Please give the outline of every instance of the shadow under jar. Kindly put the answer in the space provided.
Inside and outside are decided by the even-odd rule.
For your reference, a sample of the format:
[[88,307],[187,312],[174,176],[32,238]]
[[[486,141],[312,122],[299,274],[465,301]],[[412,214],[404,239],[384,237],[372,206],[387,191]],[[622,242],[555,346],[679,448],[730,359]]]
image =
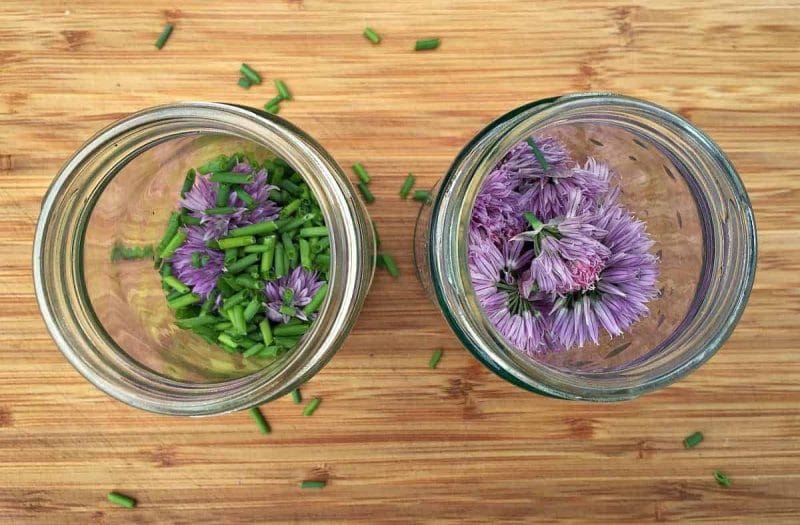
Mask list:
[[[577,94],[542,100],[517,108],[491,123],[460,152],[445,177],[437,184],[432,201],[422,208],[415,231],[415,257],[420,280],[460,340],[483,364],[504,379],[533,392],[564,399],[598,401],[616,401],[634,398],[679,380],[709,359],[730,335],[742,313],[752,287],[756,263],[756,230],[749,199],[737,173],[717,145],[691,123],[667,110],[641,100],[610,94]],[[581,165],[590,157],[607,164],[615,175],[612,183],[620,187],[619,203],[644,224],[654,244],[650,251],[658,258],[657,296],[647,304],[650,314],[632,325],[623,335],[612,338],[602,332],[599,344],[592,343],[556,351],[549,349],[527,355],[511,346],[488,319],[475,294],[467,262],[469,225],[475,199],[490,172],[513,146],[532,137],[554,137],[561,141],[574,161]]]
[[[342,345],[361,308],[373,276],[375,244],[368,215],[341,169],[319,144],[284,120],[251,108],[215,103],[193,102],[157,107],[138,112],[104,129],[80,148],[60,171],[45,197],[34,244],[33,265],[37,297],[46,325],[61,351],[82,375],[104,392],[132,406],[154,412],[179,415],[208,415],[249,408],[289,393],[316,374]],[[114,262],[109,258],[115,243],[156,246],[163,235],[170,213],[175,210],[186,172],[221,154],[230,155],[238,151],[259,159],[280,158],[300,174],[317,199],[330,234],[329,289],[318,316],[295,348],[275,359],[249,359],[227,352],[174,325],[175,315],[167,306],[159,275],[150,259]]]

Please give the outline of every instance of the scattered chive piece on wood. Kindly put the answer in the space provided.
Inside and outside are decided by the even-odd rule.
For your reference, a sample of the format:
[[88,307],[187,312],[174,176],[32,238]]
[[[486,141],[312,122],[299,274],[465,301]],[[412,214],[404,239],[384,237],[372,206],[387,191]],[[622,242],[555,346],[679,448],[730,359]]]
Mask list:
[[375,201],[375,197],[371,192],[368,186],[365,182],[361,181],[358,185],[358,187],[363,196],[364,200],[367,204],[373,203]]
[[428,38],[426,39],[420,39],[416,41],[415,47],[415,51],[433,50],[439,47],[440,43],[440,38]]
[[245,89],[249,89],[252,85],[252,82],[246,77],[240,77],[237,83],[239,86]]
[[732,483],[730,479],[720,470],[715,470],[713,475],[718,484],[723,487],[727,488],[731,487]]
[[265,103],[264,107],[277,106],[278,106],[283,99],[280,94],[274,97]]
[[293,401],[295,404],[299,404],[302,402],[302,398],[301,393],[299,389],[296,389],[291,392],[291,396]]
[[265,111],[266,111],[271,114],[278,114],[280,110],[280,106],[277,104],[269,106],[265,106]]
[[276,89],[283,100],[291,100],[292,96],[285,82],[277,78],[274,82]]
[[683,441],[684,447],[687,449],[693,448],[702,442],[704,438],[703,434],[698,431],[686,437]]
[[261,434],[268,434],[271,432],[271,428],[261,412],[258,407],[254,407],[249,409],[249,413],[255,421],[260,430]]
[[261,84],[262,80],[261,76],[246,63],[242,63],[240,67],[240,71],[244,77],[245,77],[253,84]]
[[427,190],[415,190],[412,198],[416,201],[428,204],[431,202],[431,192]]
[[550,167],[542,151],[538,147],[532,138],[528,138],[526,142],[529,146],[534,154],[543,171],[548,171]]
[[311,416],[316,410],[321,402],[321,398],[315,397],[307,404],[303,411],[303,416]]
[[395,278],[399,277],[400,274],[394,259],[390,254],[386,253],[382,253],[378,255],[382,259],[384,267],[385,267],[390,275]]
[[110,492],[107,496],[108,501],[115,504],[128,508],[134,508],[137,504],[136,500],[132,498],[117,492]]
[[402,199],[406,199],[414,184],[415,178],[413,174],[409,173],[404,182],[400,190],[399,194]]
[[326,481],[316,480],[305,480],[301,482],[301,489],[323,489],[326,485]]
[[355,163],[352,167],[353,171],[356,173],[359,178],[363,183],[368,184],[371,179],[366,170],[361,163]]
[[443,349],[439,348],[434,351],[430,359],[429,364],[429,368],[433,369],[437,368],[438,364],[441,359],[443,355]]
[[363,36],[364,36],[374,44],[380,44],[381,38],[371,27],[366,27],[363,32]]
[[162,49],[169,38],[173,30],[174,26],[170,23],[166,23],[160,35],[155,43],[155,48]]

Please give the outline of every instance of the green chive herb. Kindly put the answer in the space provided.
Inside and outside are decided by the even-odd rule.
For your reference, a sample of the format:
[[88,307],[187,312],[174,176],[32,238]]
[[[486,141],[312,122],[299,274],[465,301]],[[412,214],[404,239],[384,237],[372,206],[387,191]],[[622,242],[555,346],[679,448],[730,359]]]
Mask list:
[[353,170],[364,184],[368,184],[371,179],[369,175],[366,170],[361,163],[355,163],[352,167]]
[[212,182],[240,185],[247,184],[252,182],[252,177],[246,174],[232,173],[221,172],[212,174],[209,180]]
[[[233,236],[219,239],[217,242],[219,249],[224,250],[252,245],[256,243],[256,238],[252,235],[245,236]],[[228,233],[233,234],[234,230]]]
[[243,188],[239,188],[235,190],[236,195],[244,202],[248,209],[252,209],[256,206],[256,202],[250,194]]
[[413,174],[409,173],[404,182],[401,188],[399,193],[401,198],[405,200],[406,199],[414,184],[415,178]]
[[129,508],[134,508],[137,504],[136,500],[130,497],[117,492],[110,492],[107,496],[107,500],[111,503],[124,507]]
[[326,481],[318,480],[303,480],[300,485],[301,489],[323,489],[326,485]]
[[303,416],[311,416],[317,409],[321,402],[321,398],[315,397],[307,404],[303,411]]
[[153,247],[148,245],[144,246],[138,246],[128,247],[116,242],[112,249],[111,256],[111,261],[116,262],[122,260],[138,260],[155,257]]
[[248,78],[243,76],[239,78],[237,84],[244,89],[249,89],[252,85],[252,83]]
[[183,183],[180,194],[182,198],[185,197],[185,194],[192,189],[196,178],[196,169],[189,169]]
[[312,298],[310,302],[303,308],[303,313],[307,316],[315,312],[319,309],[323,302],[326,294],[328,290],[328,284],[326,281],[319,289]]
[[693,448],[699,444],[704,440],[704,435],[698,431],[686,437],[683,441],[684,447],[687,449]]
[[715,479],[719,485],[725,488],[729,488],[733,485],[731,481],[721,470],[716,470],[712,473]]
[[171,258],[174,253],[183,243],[187,237],[187,233],[184,231],[178,231],[166,245],[163,250],[159,253],[160,259],[167,259]]
[[292,96],[286,84],[280,79],[276,79],[274,82],[277,90],[280,96],[284,100],[291,100]]
[[265,111],[271,114],[278,114],[280,110],[280,106],[277,104],[269,106],[265,106]]
[[160,35],[155,43],[155,48],[162,49],[169,38],[173,30],[174,26],[170,23],[166,23]]
[[261,76],[246,63],[242,63],[240,67],[240,71],[242,75],[248,79],[251,83],[256,85],[261,84],[262,80]]
[[413,194],[413,199],[426,204],[430,204],[431,200],[431,192],[427,190],[415,190]]
[[291,392],[291,396],[293,401],[295,404],[299,404],[302,402],[302,398],[301,393],[299,389],[296,389]]
[[384,266],[390,275],[395,278],[399,277],[400,274],[395,261],[393,257],[389,254],[384,252],[378,255],[379,258],[381,258]]
[[312,227],[302,228],[300,231],[300,237],[315,237],[328,236],[329,233],[327,227],[323,226],[319,226],[317,227]]
[[371,27],[366,27],[363,32],[363,36],[364,36],[374,44],[380,44],[381,38]]
[[258,407],[254,407],[249,409],[249,413],[255,421],[260,430],[261,434],[268,434],[271,432],[271,428],[261,412]]
[[440,38],[428,38],[426,39],[421,39],[416,41],[415,46],[415,51],[433,50],[439,47],[440,43]]
[[528,145],[531,149],[539,164],[543,171],[548,171],[550,167],[543,153],[536,144],[532,138],[528,138],[526,141]]
[[358,187],[363,197],[365,202],[369,204],[375,201],[375,197],[371,192],[367,184],[362,181],[358,183]]
[[429,368],[436,369],[443,355],[443,349],[439,348],[434,351],[429,361]]

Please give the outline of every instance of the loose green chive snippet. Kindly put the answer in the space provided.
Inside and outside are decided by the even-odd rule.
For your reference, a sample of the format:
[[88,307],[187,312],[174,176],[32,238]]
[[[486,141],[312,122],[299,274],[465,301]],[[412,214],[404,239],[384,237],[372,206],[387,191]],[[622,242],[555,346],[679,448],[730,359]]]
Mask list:
[[326,485],[326,481],[316,480],[303,480],[300,485],[301,489],[323,489]]
[[687,449],[693,448],[703,441],[704,437],[702,433],[698,431],[686,437],[683,441],[684,447]]
[[107,496],[107,500],[111,503],[124,507],[129,508],[134,508],[137,504],[136,500],[130,497],[117,492],[110,492]]
[[246,77],[240,77],[238,80],[237,84],[244,89],[248,89],[252,86],[252,82]]
[[261,434],[268,434],[271,432],[271,428],[261,412],[258,407],[254,407],[249,409],[249,413],[255,421],[260,430]]
[[262,80],[261,76],[246,63],[242,63],[240,67],[240,71],[244,77],[246,77],[253,84],[261,84]]
[[429,368],[433,369],[437,368],[438,364],[441,359],[443,355],[443,349],[439,348],[434,351],[429,361]]
[[170,23],[166,23],[160,35],[155,43],[155,48],[162,49],[169,38],[173,30],[174,26]]
[[302,398],[301,393],[299,389],[296,389],[291,392],[292,399],[295,404],[299,404],[302,402]]
[[406,199],[414,184],[415,178],[413,174],[409,173],[404,182],[400,190],[399,194],[402,199]]
[[715,479],[719,485],[726,488],[731,488],[732,484],[731,480],[720,470],[716,470],[712,473]]
[[431,192],[427,190],[415,190],[412,198],[416,201],[428,204],[431,202]]
[[415,51],[433,50],[439,47],[440,43],[440,38],[429,38],[427,39],[421,39],[416,41],[415,46]]
[[353,171],[356,173],[359,178],[363,183],[368,184],[371,179],[366,170],[361,163],[355,163],[352,167]]
[[380,44],[381,38],[371,27],[366,27],[363,32],[363,36],[364,36],[374,44]]
[[526,141],[529,146],[534,154],[539,164],[543,171],[548,171],[550,167],[542,151],[538,147],[532,138],[528,138]]
[[284,100],[291,100],[292,96],[286,84],[280,79],[276,79],[274,82],[277,90],[280,96]]
[[390,275],[395,278],[399,277],[400,274],[395,261],[393,257],[389,254],[384,252],[378,255],[382,260],[385,267]]
[[359,190],[361,192],[365,202],[369,204],[375,201],[375,197],[371,192],[368,186],[365,182],[361,181],[358,185]]
[[265,106],[265,111],[271,114],[278,114],[280,110],[280,106],[278,104],[274,104],[276,105]]
[[316,410],[321,402],[321,398],[315,397],[306,406],[303,411],[303,416],[311,416]]

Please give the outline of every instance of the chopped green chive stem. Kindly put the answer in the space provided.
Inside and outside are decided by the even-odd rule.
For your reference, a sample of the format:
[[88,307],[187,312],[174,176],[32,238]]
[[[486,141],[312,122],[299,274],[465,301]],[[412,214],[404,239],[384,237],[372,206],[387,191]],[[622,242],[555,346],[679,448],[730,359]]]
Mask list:
[[[217,241],[219,249],[224,250],[243,247],[255,244],[256,240],[254,235],[239,236],[237,235],[220,239]],[[229,234],[233,235],[236,230],[231,230]]]
[[369,183],[371,179],[366,170],[361,163],[355,163],[352,167],[353,171],[356,173],[362,183],[363,181],[364,185]]
[[323,226],[319,226],[315,227],[308,227],[300,229],[300,237],[327,237],[329,234],[327,227]]
[[244,308],[240,305],[236,305],[231,309],[230,314],[230,318],[235,332],[240,335],[246,335],[247,331],[246,323],[244,315]]
[[431,202],[431,192],[427,190],[415,190],[413,194],[413,200],[428,204]]
[[329,286],[326,281],[314,295],[311,300],[303,309],[303,313],[307,316],[317,311],[323,302]]
[[415,46],[415,51],[433,50],[439,47],[440,43],[440,38],[429,38],[427,39],[420,39],[416,41]]
[[181,308],[195,304],[201,300],[199,296],[192,293],[188,293],[172,300],[168,301],[168,306],[172,309],[176,310]]
[[243,314],[244,316],[244,320],[248,322],[251,321],[258,311],[261,306],[261,302],[255,298],[251,300],[251,301],[244,310]]
[[307,222],[313,219],[316,215],[309,213],[291,220],[282,224],[278,229],[283,232],[288,232],[296,229],[300,227]]
[[238,251],[236,247],[232,247],[234,248],[229,248],[224,250],[224,264],[227,265],[232,264],[237,259],[238,255]]
[[264,348],[263,343],[255,343],[242,354],[243,357],[248,358],[256,355],[260,353]]
[[318,265],[326,267],[330,264],[330,256],[326,254],[321,254],[316,257],[315,261]]
[[270,323],[266,320],[264,320],[259,323],[259,328],[262,338],[263,344],[268,348],[273,341],[273,336]]
[[[168,301],[176,298],[180,296],[186,292],[180,292],[176,290],[171,290],[166,297]],[[167,289],[169,289],[169,286],[166,286]]]
[[220,182],[218,190],[216,201],[216,207],[229,207],[229,197],[231,192],[231,188],[226,184]]
[[243,201],[248,208],[253,208],[256,204],[256,202],[248,192],[242,188],[239,188],[235,190],[236,195]]
[[241,87],[245,89],[249,89],[252,85],[252,82],[246,77],[240,77],[238,80],[237,84]]
[[286,273],[286,268],[284,256],[284,247],[282,243],[277,243],[275,248],[274,259],[274,263],[275,277],[278,278],[283,277]]
[[278,104],[274,104],[276,105],[265,106],[265,111],[271,114],[278,114],[280,110],[280,106]]
[[433,353],[429,361],[429,368],[433,369],[437,368],[438,364],[442,357],[443,353],[443,349],[439,348],[441,349],[436,349]]
[[279,214],[280,217],[283,218],[290,216],[297,211],[300,207],[301,203],[301,199],[296,199],[291,202],[282,208]]
[[321,402],[321,398],[315,397],[307,404],[303,411],[303,416],[311,416],[316,410]]
[[371,27],[366,27],[363,32],[363,36],[364,36],[374,44],[380,44],[381,38]]
[[[205,317],[210,312],[216,302],[217,293],[213,292],[208,295],[208,296],[201,306],[200,315]],[[212,317],[208,318],[216,319]]]
[[275,236],[268,236],[263,241],[263,245],[266,249],[261,256],[260,269],[262,276],[266,277],[273,265],[277,239]]
[[199,225],[201,224],[201,220],[199,218],[191,216],[187,214],[181,214],[180,219],[182,224],[187,225]]
[[383,253],[378,256],[382,258],[385,267],[390,275],[395,278],[399,277],[400,274],[394,259],[389,253]]
[[358,183],[358,187],[363,197],[365,202],[369,204],[375,201],[375,197],[371,192],[367,184],[362,181]]
[[278,186],[282,189],[294,195],[299,195],[302,191],[300,187],[289,179],[284,179]]
[[276,79],[274,82],[277,90],[281,98],[285,100],[291,100],[292,96],[286,84],[280,79]]
[[260,430],[261,434],[270,434],[271,430],[269,425],[261,412],[258,407],[254,407],[249,409],[249,413],[255,421]]
[[220,207],[208,208],[204,212],[209,215],[222,215],[235,213],[236,209],[232,207],[222,206],[224,207]]
[[241,272],[251,265],[254,264],[260,260],[260,254],[250,254],[246,256],[239,259],[232,264],[227,267],[228,272],[232,274],[236,274]]
[[314,480],[303,480],[300,485],[301,489],[323,489],[326,485],[326,481]]
[[234,341],[232,337],[226,333],[221,333],[217,339],[226,346],[233,349],[237,348],[238,344]]
[[311,269],[311,261],[310,244],[306,239],[302,238],[299,241],[300,262],[302,267],[306,269]]
[[274,97],[266,102],[264,107],[274,106],[278,106],[284,99],[280,96],[282,95],[277,95]]
[[402,199],[406,199],[414,184],[415,178],[413,174],[409,173],[404,182],[400,190],[399,194]]
[[235,278],[234,282],[240,285],[245,288],[256,290],[260,290],[262,288],[262,284],[257,279],[247,275],[240,275]]
[[704,437],[702,433],[698,431],[686,437],[683,441],[684,447],[688,449],[695,447],[703,441]]
[[264,253],[269,251],[269,247],[265,245],[261,244],[247,246],[243,248],[245,253]]
[[727,488],[731,487],[732,483],[730,479],[720,470],[716,470],[712,473],[715,479],[720,486]]
[[157,247],[157,252],[160,254],[177,233],[180,226],[180,215],[178,212],[174,212],[170,215],[164,235],[159,243]]
[[163,278],[163,282],[167,284],[168,286],[181,293],[186,293],[190,291],[190,288],[173,276],[171,275]]
[[289,336],[285,337],[275,337],[275,344],[284,349],[290,349],[296,347],[299,341],[300,337],[292,337]]
[[167,276],[172,275],[172,265],[168,263],[167,263],[163,265],[162,265],[159,273],[162,277],[166,277]]
[[227,310],[233,306],[242,303],[246,298],[246,291],[241,291],[224,299],[223,305],[223,309]]
[[124,507],[129,508],[134,508],[137,504],[136,500],[130,497],[117,492],[110,492],[107,496],[107,500],[111,503]]
[[302,402],[302,398],[301,393],[299,389],[296,389],[291,392],[291,396],[293,401],[295,404],[299,404]]
[[266,235],[275,232],[278,228],[276,221],[266,221],[233,229],[228,232],[229,237],[238,237],[254,235]]
[[310,324],[286,325],[285,324],[276,326],[273,331],[274,335],[279,337],[304,335],[310,328]]
[[273,357],[271,358],[277,357],[281,349],[277,346],[273,345],[274,346],[268,346],[263,349],[258,355],[258,357]]
[[155,255],[152,246],[141,246],[127,247],[117,242],[112,249],[111,254],[111,261],[116,262],[120,260],[135,260],[147,258],[151,258]]
[[249,175],[236,173],[224,172],[212,174],[209,180],[213,182],[229,184],[238,184],[236,185],[248,184],[252,182],[252,177]]
[[185,197],[186,192],[190,191],[194,184],[196,176],[196,172],[194,169],[190,169],[187,173],[180,193],[181,197]]
[[169,38],[173,30],[174,26],[170,23],[166,23],[161,33],[157,39],[155,43],[155,48],[162,49]]
[[523,214],[525,218],[534,230],[540,230],[545,226],[533,213],[529,212],[524,212]]
[[189,329],[201,326],[210,326],[218,324],[218,318],[214,316],[202,316],[177,320],[175,324],[184,329]]
[[550,167],[542,151],[538,147],[532,138],[528,138],[526,141],[529,147],[530,147],[543,171],[548,171]]
[[162,259],[168,259],[172,257],[174,253],[183,243],[187,237],[187,233],[184,231],[178,231],[167,244],[164,248],[159,254]]
[[261,84],[262,80],[261,76],[246,63],[242,63],[240,67],[240,71],[242,75],[248,79],[253,84]]

